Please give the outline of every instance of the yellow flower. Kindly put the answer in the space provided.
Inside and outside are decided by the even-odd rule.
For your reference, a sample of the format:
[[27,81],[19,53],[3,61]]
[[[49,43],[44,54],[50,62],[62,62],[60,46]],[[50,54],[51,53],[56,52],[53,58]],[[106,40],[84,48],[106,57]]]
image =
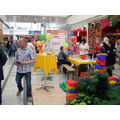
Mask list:
[[110,85],[115,84],[118,82],[113,80],[112,80],[108,82],[110,83],[108,84],[112,84]]
[[94,74],[93,76],[90,76],[90,78],[94,78]]

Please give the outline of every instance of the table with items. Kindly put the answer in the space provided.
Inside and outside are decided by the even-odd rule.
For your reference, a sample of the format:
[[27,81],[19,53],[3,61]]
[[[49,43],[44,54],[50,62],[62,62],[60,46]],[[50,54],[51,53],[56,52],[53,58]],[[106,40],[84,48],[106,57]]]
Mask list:
[[67,60],[76,65],[77,67],[77,80],[79,80],[78,69],[79,65],[84,64],[91,64],[95,65],[96,64],[96,60],[91,59],[85,60],[81,60],[80,58],[74,57],[67,57]]
[[53,73],[56,74],[58,73],[57,64],[56,55],[55,54],[49,55],[47,55],[43,53],[44,54],[36,54],[36,63],[34,65],[34,72],[38,70],[38,68],[41,68],[43,70],[44,74],[44,81],[45,81],[43,85],[41,85],[43,86],[37,89],[45,89],[46,91],[50,91],[46,88],[51,88],[49,87],[54,88],[51,86],[46,86],[46,81],[47,77],[51,70],[53,70]]

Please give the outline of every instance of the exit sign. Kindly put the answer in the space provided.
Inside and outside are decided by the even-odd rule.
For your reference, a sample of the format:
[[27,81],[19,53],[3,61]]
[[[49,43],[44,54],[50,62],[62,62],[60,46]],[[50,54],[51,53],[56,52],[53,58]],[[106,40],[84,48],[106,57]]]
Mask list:
[[100,22],[101,23],[100,30],[101,30],[108,26],[109,24],[110,26],[110,19],[101,19]]

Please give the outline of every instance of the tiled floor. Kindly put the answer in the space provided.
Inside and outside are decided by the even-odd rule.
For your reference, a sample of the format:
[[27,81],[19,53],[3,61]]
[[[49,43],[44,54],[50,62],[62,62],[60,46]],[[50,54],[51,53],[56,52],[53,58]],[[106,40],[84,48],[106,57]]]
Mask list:
[[[9,58],[7,61],[7,62],[3,68],[4,74],[4,78],[5,80],[7,76],[12,65],[14,60],[14,58]],[[5,81],[2,81],[2,85],[3,83]]]
[[37,85],[33,85],[32,88],[33,97],[34,101],[33,100],[33,105],[65,105],[66,101],[66,93],[64,92],[63,91],[59,86],[59,84],[51,84],[49,85],[55,87],[53,88],[49,88],[49,92],[48,92],[43,89],[39,90],[35,90],[40,87],[39,84]]
[[[3,103],[1,104],[6,105],[23,105],[23,91],[22,94],[18,97],[16,96],[17,88],[15,80],[16,72],[16,66],[14,66],[11,72],[6,85],[2,95],[3,99]],[[67,77],[66,75],[61,72],[61,74],[59,71],[59,74],[53,74],[52,71],[50,76],[54,77],[53,78],[53,80],[51,81],[47,80],[47,83],[50,84],[58,84],[64,82],[62,81],[66,81]],[[34,72],[32,72],[32,85],[42,84],[44,82],[42,81],[41,80],[41,79],[44,75],[42,71],[42,70],[39,69],[38,71]],[[12,57],[11,59],[9,59],[4,67],[4,70],[5,80],[6,78],[14,60]],[[120,65],[115,65],[114,75],[115,74],[120,76]],[[4,80],[3,82],[2,80],[2,86],[3,84]],[[29,104],[31,104],[30,102]]]

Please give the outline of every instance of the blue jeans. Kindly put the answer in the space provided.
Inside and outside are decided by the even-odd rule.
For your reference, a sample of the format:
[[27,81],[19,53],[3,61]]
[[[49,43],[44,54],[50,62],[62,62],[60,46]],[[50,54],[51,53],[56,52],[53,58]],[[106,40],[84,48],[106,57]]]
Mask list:
[[31,97],[32,96],[31,91],[31,72],[23,73],[18,73],[17,71],[16,77],[16,81],[19,92],[20,91],[24,90],[23,89],[21,81],[24,76],[25,76],[27,87],[27,97]]

